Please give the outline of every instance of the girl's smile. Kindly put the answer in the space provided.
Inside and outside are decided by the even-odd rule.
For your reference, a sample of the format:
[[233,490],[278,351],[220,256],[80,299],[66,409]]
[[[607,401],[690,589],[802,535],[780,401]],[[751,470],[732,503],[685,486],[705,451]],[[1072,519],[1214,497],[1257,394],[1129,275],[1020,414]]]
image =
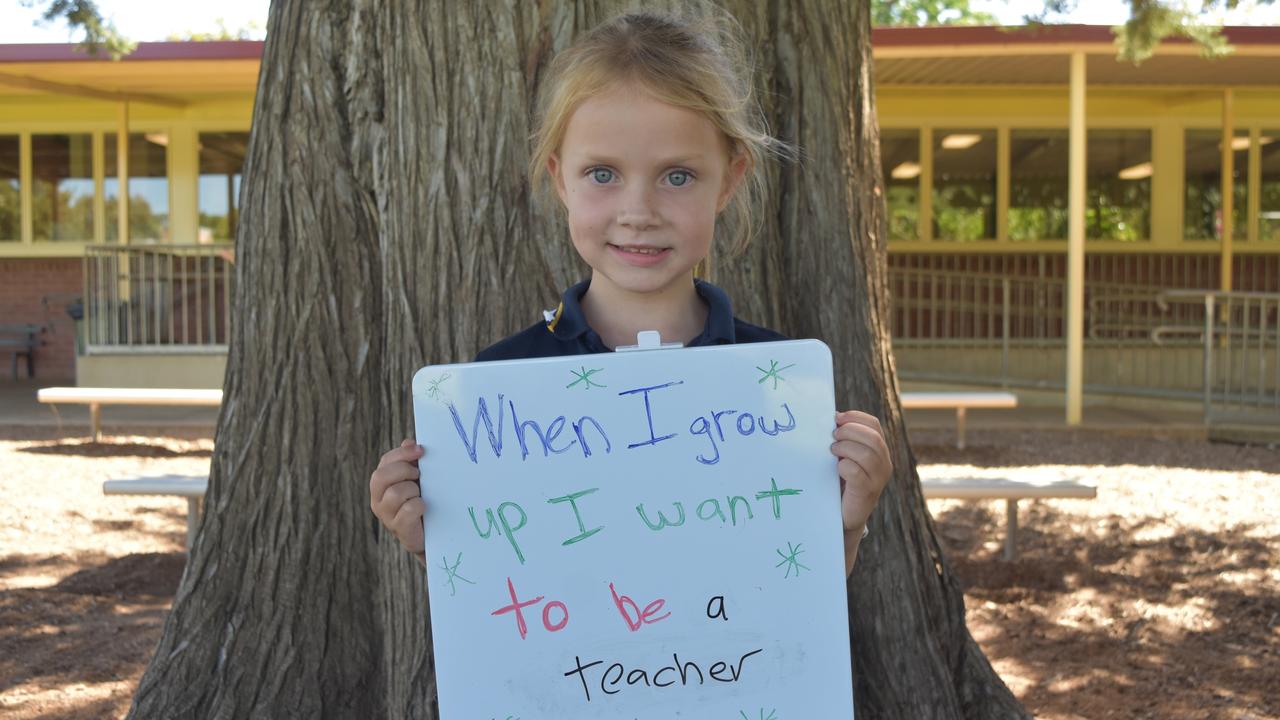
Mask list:
[[608,248],[615,253],[621,262],[637,267],[652,267],[664,261],[671,253],[671,249],[639,245],[618,245],[610,243]]

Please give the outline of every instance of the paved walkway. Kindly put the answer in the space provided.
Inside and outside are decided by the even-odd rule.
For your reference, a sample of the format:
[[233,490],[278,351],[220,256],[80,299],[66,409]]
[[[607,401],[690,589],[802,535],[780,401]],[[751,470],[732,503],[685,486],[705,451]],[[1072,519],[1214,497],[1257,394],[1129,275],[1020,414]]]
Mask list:
[[[1131,430],[1145,428],[1162,431],[1203,432],[1200,411],[1193,405],[1168,406],[1151,402],[1125,401],[1122,405],[1092,400],[1087,400],[1084,415],[1085,427],[1096,429],[1121,428]],[[0,380],[0,426],[21,426],[64,427],[70,432],[88,431],[89,413],[86,405],[46,405],[36,402],[37,388],[70,383],[15,380]],[[189,431],[204,428],[212,435],[218,415],[218,408],[143,406],[103,406],[102,421],[104,432],[136,432],[177,426]],[[968,411],[967,425],[970,430],[1006,428],[1065,428],[1065,414],[1060,396],[1054,393],[1016,391],[1021,407],[1012,410],[972,409]],[[955,413],[951,410],[911,410],[906,413],[908,427],[915,429],[955,428]],[[944,389],[940,385],[904,384],[903,391]]]

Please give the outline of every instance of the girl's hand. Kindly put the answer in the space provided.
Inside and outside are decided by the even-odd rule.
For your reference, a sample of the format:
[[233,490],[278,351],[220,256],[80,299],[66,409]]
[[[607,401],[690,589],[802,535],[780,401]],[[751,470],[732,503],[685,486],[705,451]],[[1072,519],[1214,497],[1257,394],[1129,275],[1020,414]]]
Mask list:
[[396,448],[384,454],[370,479],[371,509],[380,522],[393,533],[404,548],[415,556],[425,567],[425,554],[423,524],[423,517],[426,507],[417,481],[421,476],[416,462],[423,456],[424,449],[412,440],[406,439]]
[[879,421],[874,416],[858,411],[837,412],[836,421],[837,427],[833,434],[835,441],[830,448],[838,460],[838,471],[841,481],[841,513],[845,534],[846,574],[851,573],[863,529],[893,471],[892,463]]

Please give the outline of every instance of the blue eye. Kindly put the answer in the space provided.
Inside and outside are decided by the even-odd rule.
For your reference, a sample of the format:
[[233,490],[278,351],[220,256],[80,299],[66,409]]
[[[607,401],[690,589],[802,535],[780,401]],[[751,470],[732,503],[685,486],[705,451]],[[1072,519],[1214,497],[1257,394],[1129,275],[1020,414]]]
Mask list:
[[681,170],[677,170],[668,174],[667,179],[670,185],[677,187],[683,187],[692,181],[692,176],[689,172]]
[[614,179],[614,172],[610,169],[601,167],[590,170],[590,176],[593,181],[599,184],[607,184]]

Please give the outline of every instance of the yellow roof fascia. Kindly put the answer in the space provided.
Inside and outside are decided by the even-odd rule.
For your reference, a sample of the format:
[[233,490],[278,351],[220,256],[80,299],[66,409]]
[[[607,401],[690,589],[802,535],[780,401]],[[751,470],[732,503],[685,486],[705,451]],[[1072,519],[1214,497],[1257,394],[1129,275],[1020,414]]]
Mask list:
[[39,78],[0,72],[0,86],[21,88],[30,90],[110,101],[139,102],[177,108],[186,107],[187,102],[183,100],[149,93],[127,92],[103,90],[89,86],[51,81]]
[[[194,94],[240,92],[252,94],[256,91],[260,63],[259,59],[197,59],[193,60],[157,60],[138,62],[89,61],[75,62],[29,62],[0,64],[0,72],[6,76],[26,78],[31,81],[25,88],[7,82],[0,90],[7,95],[35,94],[60,91],[35,86],[46,83],[87,88],[95,92],[136,94],[143,96],[186,96]],[[64,94],[86,94],[69,92]]]

